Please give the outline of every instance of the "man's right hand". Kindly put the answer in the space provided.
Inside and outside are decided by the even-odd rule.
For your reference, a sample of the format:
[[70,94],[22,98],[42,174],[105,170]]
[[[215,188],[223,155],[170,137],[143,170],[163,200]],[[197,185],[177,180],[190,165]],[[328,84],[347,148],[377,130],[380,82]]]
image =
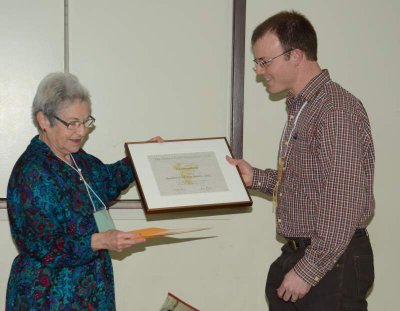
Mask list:
[[234,159],[229,156],[226,156],[227,161],[231,164],[237,166],[242,176],[244,182],[247,187],[249,187],[252,185],[253,175],[253,168],[249,163],[242,159]]

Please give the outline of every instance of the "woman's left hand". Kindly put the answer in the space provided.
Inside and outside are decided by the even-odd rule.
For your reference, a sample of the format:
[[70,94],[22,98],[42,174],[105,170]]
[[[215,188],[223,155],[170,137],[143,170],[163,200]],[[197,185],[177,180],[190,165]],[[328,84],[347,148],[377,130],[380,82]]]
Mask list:
[[160,143],[164,142],[164,139],[162,137],[158,136],[154,137],[148,140],[148,142],[155,142]]

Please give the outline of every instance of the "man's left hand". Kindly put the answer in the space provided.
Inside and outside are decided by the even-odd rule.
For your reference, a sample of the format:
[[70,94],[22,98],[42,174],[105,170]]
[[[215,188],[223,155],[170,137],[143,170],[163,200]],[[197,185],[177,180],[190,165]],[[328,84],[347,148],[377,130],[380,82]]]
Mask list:
[[291,301],[294,303],[299,299],[303,298],[307,294],[311,288],[311,286],[296,274],[296,273],[292,268],[285,276],[280,286],[277,290],[278,296],[285,301]]

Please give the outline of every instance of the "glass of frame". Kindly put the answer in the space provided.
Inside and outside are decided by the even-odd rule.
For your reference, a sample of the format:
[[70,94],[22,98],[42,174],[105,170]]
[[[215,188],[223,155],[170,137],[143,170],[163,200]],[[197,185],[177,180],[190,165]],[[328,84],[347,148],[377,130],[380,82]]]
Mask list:
[[146,213],[153,213],[216,208],[242,206],[252,206],[252,200],[236,167],[227,162],[226,155],[232,156],[226,138],[222,137],[212,138],[184,139],[180,140],[167,140],[162,143],[148,142],[125,142],[125,147],[134,169],[138,188]]

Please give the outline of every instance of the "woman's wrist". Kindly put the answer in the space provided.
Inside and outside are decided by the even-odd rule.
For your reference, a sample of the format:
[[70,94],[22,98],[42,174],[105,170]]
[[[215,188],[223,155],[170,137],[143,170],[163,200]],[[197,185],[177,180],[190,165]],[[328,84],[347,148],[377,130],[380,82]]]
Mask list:
[[103,248],[101,244],[101,233],[96,233],[92,235],[91,240],[91,247],[93,251],[97,251]]

